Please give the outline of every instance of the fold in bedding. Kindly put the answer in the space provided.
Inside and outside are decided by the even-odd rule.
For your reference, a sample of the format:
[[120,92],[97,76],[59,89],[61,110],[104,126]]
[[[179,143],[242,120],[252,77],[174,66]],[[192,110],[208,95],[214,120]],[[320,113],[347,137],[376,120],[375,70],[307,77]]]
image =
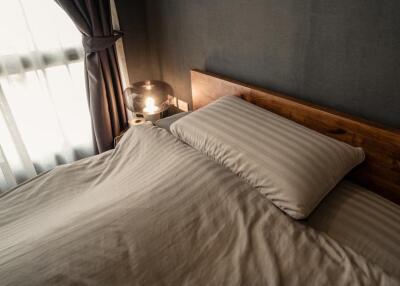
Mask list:
[[263,196],[234,174],[173,137],[166,130],[144,125],[132,128],[126,133],[116,149],[98,156],[58,168],[0,197],[0,285],[241,285],[399,285],[398,281],[348,248],[341,246],[327,236],[292,220],[275,207]]

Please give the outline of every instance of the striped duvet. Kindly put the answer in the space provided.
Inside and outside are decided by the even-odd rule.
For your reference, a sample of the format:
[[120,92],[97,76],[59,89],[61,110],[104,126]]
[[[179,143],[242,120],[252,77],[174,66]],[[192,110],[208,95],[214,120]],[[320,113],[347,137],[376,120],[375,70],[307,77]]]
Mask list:
[[334,189],[309,217],[307,223],[314,228],[324,232],[337,241],[348,246],[365,257],[369,260],[375,262],[388,272],[400,278],[400,207],[392,202],[385,199],[376,194],[348,181],[343,181]]
[[164,130],[149,126],[136,126],[127,132],[116,149],[98,156],[60,167],[5,194],[0,197],[0,285],[261,285],[400,285],[398,281],[347,248],[343,247],[325,235],[293,221],[237,176],[178,140]]

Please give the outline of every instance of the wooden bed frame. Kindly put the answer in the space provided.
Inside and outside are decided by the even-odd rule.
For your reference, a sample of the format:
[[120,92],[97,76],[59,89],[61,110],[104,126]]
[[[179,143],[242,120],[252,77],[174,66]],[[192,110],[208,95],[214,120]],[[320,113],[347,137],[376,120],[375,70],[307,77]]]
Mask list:
[[312,104],[275,92],[245,84],[215,74],[192,70],[191,79],[193,102],[193,109],[195,110],[225,95],[234,95],[242,97],[243,99],[326,135],[355,146],[363,147],[366,157],[365,161],[351,172],[347,177],[358,184],[387,198],[400,205],[400,130],[392,129],[326,108]]

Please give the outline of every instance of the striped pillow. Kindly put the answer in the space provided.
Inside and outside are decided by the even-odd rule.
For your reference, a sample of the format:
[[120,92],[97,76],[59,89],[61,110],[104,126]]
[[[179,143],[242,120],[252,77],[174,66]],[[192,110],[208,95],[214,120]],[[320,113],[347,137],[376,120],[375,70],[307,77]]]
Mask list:
[[364,154],[361,148],[356,148],[328,137],[266,110],[254,105],[234,96],[226,96],[187,116],[172,124],[171,129],[172,133],[188,144],[216,160],[250,183],[282,210],[295,219],[305,219],[325,196],[352,168],[363,161]]

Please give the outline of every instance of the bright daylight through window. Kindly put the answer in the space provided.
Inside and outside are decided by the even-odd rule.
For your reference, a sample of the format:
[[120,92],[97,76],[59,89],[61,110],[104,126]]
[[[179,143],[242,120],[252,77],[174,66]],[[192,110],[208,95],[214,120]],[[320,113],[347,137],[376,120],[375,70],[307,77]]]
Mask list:
[[80,33],[66,14],[53,0],[0,0],[0,163],[0,190],[5,190],[41,172],[51,169],[57,165],[70,162],[92,154],[92,134],[86,94],[83,64],[83,51]]

